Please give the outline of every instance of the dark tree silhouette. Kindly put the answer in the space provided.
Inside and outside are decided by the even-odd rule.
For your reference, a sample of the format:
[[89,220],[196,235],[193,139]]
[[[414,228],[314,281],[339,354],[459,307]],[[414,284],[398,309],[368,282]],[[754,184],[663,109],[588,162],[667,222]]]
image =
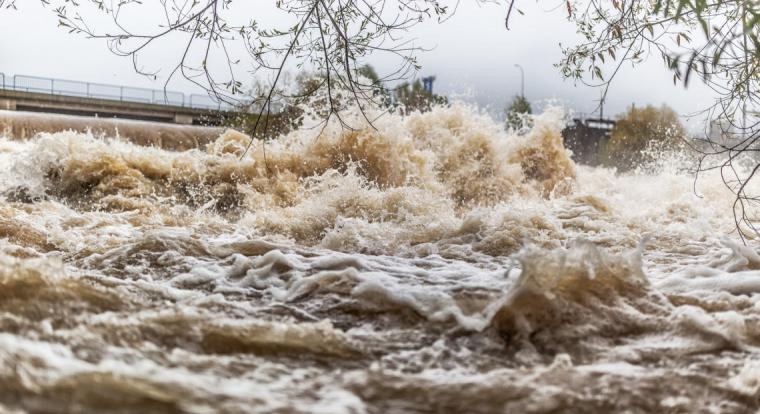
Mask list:
[[514,97],[511,103],[506,107],[506,127],[514,131],[519,131],[529,126],[530,123],[526,116],[532,113],[532,109],[529,101],[523,95],[519,95]]

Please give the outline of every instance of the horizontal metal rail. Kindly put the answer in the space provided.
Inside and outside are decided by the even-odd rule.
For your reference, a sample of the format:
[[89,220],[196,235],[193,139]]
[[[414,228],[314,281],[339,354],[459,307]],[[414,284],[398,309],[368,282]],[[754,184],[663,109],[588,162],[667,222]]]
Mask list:
[[190,94],[188,102],[188,105],[193,108],[207,109],[218,110],[231,110],[232,106],[225,102],[214,99],[208,95],[196,94]]
[[213,98],[207,95],[193,94],[187,100],[183,92],[97,83],[23,75],[15,75],[6,79],[5,73],[0,72],[0,89],[45,93],[55,95],[112,100],[117,101],[176,106],[197,109],[207,109],[225,111],[233,110],[233,106],[228,103]]

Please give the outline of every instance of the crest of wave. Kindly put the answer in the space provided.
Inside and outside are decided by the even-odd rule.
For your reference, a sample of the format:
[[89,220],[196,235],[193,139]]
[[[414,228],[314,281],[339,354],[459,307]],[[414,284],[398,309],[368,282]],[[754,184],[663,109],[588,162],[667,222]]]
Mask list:
[[[16,182],[33,187],[51,197],[80,207],[112,211],[138,210],[154,214],[176,206],[187,206],[192,215],[199,211],[214,211],[242,221],[263,233],[281,235],[307,244],[320,243],[353,222],[357,237],[394,233],[411,244],[439,239],[456,230],[469,211],[507,201],[516,196],[533,199],[571,191],[575,168],[561,142],[562,113],[552,107],[535,119],[535,127],[525,136],[508,135],[499,124],[466,104],[456,104],[410,115],[386,114],[369,126],[358,111],[343,114],[343,120],[357,128],[345,128],[334,120],[322,130],[303,128],[269,141],[254,140],[246,153],[250,137],[229,129],[208,147],[182,152],[174,152],[71,132],[40,135],[16,157],[13,167]],[[341,245],[334,237],[328,245]]]

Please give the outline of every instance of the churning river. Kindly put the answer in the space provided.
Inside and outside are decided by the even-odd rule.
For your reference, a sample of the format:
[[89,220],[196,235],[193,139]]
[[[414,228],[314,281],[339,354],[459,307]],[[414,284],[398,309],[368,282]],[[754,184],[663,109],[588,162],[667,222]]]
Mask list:
[[230,130],[202,149],[174,152],[78,133],[40,134],[29,140],[0,139],[0,412],[152,413],[156,412],[223,413],[753,413],[760,405],[760,255],[738,239],[731,210],[733,198],[716,173],[695,180],[679,157],[662,155],[662,163],[629,174],[574,164],[561,142],[562,117],[549,109],[526,136],[509,136],[490,118],[466,107],[456,105],[406,117],[388,115],[362,130],[304,129],[267,143],[256,142],[241,159],[249,138]]

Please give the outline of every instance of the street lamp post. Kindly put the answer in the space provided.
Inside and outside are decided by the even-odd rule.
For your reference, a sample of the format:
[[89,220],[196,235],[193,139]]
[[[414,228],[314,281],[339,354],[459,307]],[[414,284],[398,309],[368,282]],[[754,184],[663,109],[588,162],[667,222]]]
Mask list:
[[520,69],[521,75],[521,97],[525,98],[525,79],[524,70],[522,66],[518,64],[513,65],[519,69]]

